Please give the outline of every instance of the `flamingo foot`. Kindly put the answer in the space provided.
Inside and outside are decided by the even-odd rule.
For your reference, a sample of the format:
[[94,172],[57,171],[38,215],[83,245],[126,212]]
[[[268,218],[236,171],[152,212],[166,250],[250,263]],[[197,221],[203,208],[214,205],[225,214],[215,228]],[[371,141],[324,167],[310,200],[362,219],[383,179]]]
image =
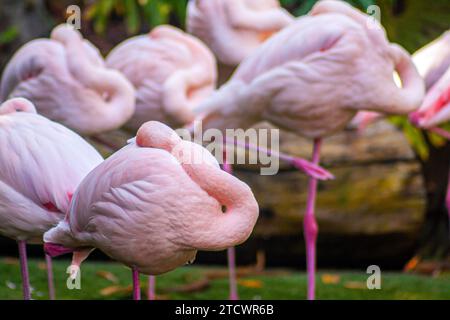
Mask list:
[[319,166],[304,159],[300,158],[293,158],[290,162],[295,168],[303,172],[309,176],[311,178],[324,181],[327,180],[332,180],[335,178],[333,174]]
[[141,294],[139,276],[139,271],[135,268],[133,266],[132,271],[132,275],[133,293],[133,300],[141,300]]
[[55,291],[53,275],[53,271],[52,260],[51,256],[50,256],[46,254],[45,256],[46,260],[47,273],[48,283],[49,296],[50,300],[55,300]]
[[156,288],[156,277],[154,276],[149,276],[148,279],[148,300],[152,300],[150,301],[156,300],[156,292],[155,294]]
[[19,252],[20,262],[20,266],[22,278],[22,284],[24,300],[31,300],[31,294],[28,267],[27,260],[26,243],[23,239],[18,241]]

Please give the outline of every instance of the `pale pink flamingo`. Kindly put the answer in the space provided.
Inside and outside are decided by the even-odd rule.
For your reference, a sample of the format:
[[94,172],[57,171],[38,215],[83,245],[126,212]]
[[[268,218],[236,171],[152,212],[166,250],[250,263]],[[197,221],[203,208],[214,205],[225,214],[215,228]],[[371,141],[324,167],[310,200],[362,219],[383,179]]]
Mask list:
[[[136,36],[125,41],[112,50],[106,59],[106,65],[123,73],[136,89],[136,112],[126,126],[132,130],[136,130],[145,122],[151,120],[160,121],[174,128],[188,125],[194,120],[195,116],[193,109],[214,92],[217,80],[216,62],[213,54],[200,40],[176,28],[169,26],[158,26],[147,35]],[[322,169],[302,159],[279,154],[280,159],[284,160],[300,170],[320,179],[328,179],[332,176]],[[149,288],[149,296],[155,296],[153,291],[155,280],[150,277]],[[249,149],[256,149],[251,145],[245,145]],[[229,259],[234,260],[232,251]],[[233,276],[233,263],[230,269]],[[235,279],[230,282],[235,284]]]
[[98,51],[91,43],[83,39],[80,33],[67,25],[58,25],[53,31],[49,39],[37,39],[29,42],[19,49],[9,62],[4,71],[0,85],[0,101],[14,97],[23,97],[28,99],[35,105],[38,112],[49,119],[58,122],[83,135],[93,135],[119,128],[131,117],[134,111],[134,89],[127,79],[117,71],[105,67],[103,60]]
[[188,4],[187,17],[187,30],[207,44],[219,61],[219,83],[222,84],[242,61],[249,56],[265,41],[273,35],[294,21],[294,17],[281,7],[278,0],[190,0]]
[[[26,243],[41,244],[44,232],[55,226],[64,216],[68,209],[71,197],[79,183],[92,169],[103,161],[97,151],[79,136],[68,129],[37,114],[34,105],[26,99],[14,98],[3,103],[0,108],[0,234],[13,239],[19,243],[20,266],[22,276],[24,299],[31,299],[26,250]],[[51,269],[51,259],[47,257],[47,268],[49,279],[49,296],[54,299],[54,293]]]
[[[450,67],[450,31],[447,31],[440,37],[422,48],[413,54],[412,58],[417,68],[420,75],[424,78],[426,90],[428,93],[433,87],[444,75]],[[385,117],[382,114],[362,111],[358,113],[356,117],[352,121],[353,126],[361,130],[365,129],[370,124]],[[435,126],[427,124],[427,129],[450,140],[450,134],[446,131]],[[411,119],[414,124],[421,125],[416,121],[424,122],[426,117],[419,112],[411,115]],[[437,110],[428,110],[428,111],[433,118]],[[434,118],[435,122],[440,124],[444,122]]]
[[138,273],[157,275],[170,271],[195,259],[197,250],[221,250],[242,243],[250,236],[258,216],[258,205],[249,187],[243,182],[221,170],[215,158],[200,145],[181,140],[174,131],[162,123],[152,121],[143,125],[138,131],[136,140],[113,155],[92,171],[82,182],[73,196],[72,204],[66,219],[45,234],[44,239],[47,252],[53,254],[70,251],[65,249],[72,248],[79,253],[72,262],[79,265],[93,248],[98,248],[114,259],[123,263],[133,269],[134,298],[139,299]]
[[[408,114],[419,107],[424,95],[424,85],[408,53],[399,46],[388,42],[381,25],[377,28],[368,28],[366,15],[339,1],[321,1],[313,9],[309,16],[301,18],[269,39],[239,66],[229,82],[222,87],[218,92],[204,102],[195,110],[203,121],[203,128],[217,128],[223,130],[227,128],[247,128],[258,122],[267,121],[281,128],[314,140],[313,163],[318,165],[321,139],[344,128],[359,110],[368,110],[390,114]],[[315,246],[318,229],[314,214],[317,180],[310,178],[306,213],[304,220],[304,228],[307,256],[308,286],[308,299],[314,299],[315,285]],[[403,87],[398,87],[393,80],[394,70],[399,73]]]
[[190,123],[195,119],[192,109],[202,100],[211,94],[215,90],[217,78],[216,63],[214,56],[206,46],[196,38],[172,26],[165,25],[154,28],[149,34],[137,36],[126,40],[113,49],[106,58],[106,67],[120,71],[136,88],[136,110],[126,126],[135,132],[144,123],[151,120],[162,122],[174,128],[178,128]]

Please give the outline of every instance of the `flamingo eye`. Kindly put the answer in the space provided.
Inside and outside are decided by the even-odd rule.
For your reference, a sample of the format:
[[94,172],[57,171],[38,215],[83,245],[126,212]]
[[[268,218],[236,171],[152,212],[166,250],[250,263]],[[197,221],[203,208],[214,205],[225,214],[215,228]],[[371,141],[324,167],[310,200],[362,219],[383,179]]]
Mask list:
[[222,204],[222,208],[221,208],[223,213],[226,213],[227,211],[227,207],[223,205]]

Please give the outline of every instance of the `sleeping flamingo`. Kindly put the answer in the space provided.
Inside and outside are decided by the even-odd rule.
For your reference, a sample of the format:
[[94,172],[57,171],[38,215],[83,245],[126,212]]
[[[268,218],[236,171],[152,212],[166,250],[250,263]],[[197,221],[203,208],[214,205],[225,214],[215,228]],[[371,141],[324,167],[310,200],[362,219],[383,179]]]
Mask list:
[[[412,58],[417,68],[420,75],[424,78],[426,90],[428,93],[433,87],[443,76],[450,67],[450,31],[447,31],[440,37],[413,54]],[[368,125],[383,118],[383,115],[372,112],[366,112],[358,112],[357,116],[352,120],[353,126],[358,127],[359,130],[363,130]],[[450,134],[444,130],[435,126],[427,124],[427,130],[433,132],[450,140]],[[425,119],[418,113],[413,113],[410,117],[413,123],[420,125],[417,121],[421,118],[422,123]],[[444,122],[434,118],[435,110],[430,110],[427,112],[431,112],[430,116],[438,123],[442,123]]]
[[[73,193],[80,182],[92,169],[103,161],[102,157],[87,143],[79,136],[68,129],[37,114],[34,105],[26,99],[14,98],[3,103],[0,107],[0,181],[0,234],[18,241],[19,248],[20,262],[23,285],[24,299],[31,299],[26,251],[26,242],[36,244],[42,243],[43,234],[59,222],[67,211]],[[51,260],[48,256],[49,296],[54,299],[54,294],[51,267]]]
[[[106,60],[107,67],[118,70],[123,73],[136,89],[136,112],[126,126],[130,129],[135,131],[145,122],[151,120],[160,121],[174,128],[189,125],[195,118],[193,110],[199,103],[211,95],[215,90],[217,74],[215,58],[208,48],[200,41],[194,37],[174,27],[168,26],[158,26],[147,35],[143,35],[131,38],[118,45],[108,56]],[[301,170],[320,179],[327,179],[332,176],[324,170],[302,159],[280,154],[279,157]],[[149,296],[156,296],[153,291],[155,280],[150,277],[149,286]],[[254,146],[244,146],[254,150]]]
[[136,109],[132,117],[126,126],[135,132],[144,123],[151,120],[160,121],[174,128],[178,128],[190,123],[196,118],[191,109],[215,90],[217,74],[215,58],[207,47],[200,41],[194,37],[174,27],[163,25],[155,28],[149,34],[137,36],[126,40],[113,49],[106,59],[106,67],[120,71],[136,88]]
[[167,272],[194,260],[197,250],[220,250],[242,243],[250,236],[258,216],[258,205],[249,187],[243,182],[221,170],[215,158],[200,145],[181,140],[174,131],[162,123],[151,121],[141,127],[134,142],[120,150],[92,171],[82,182],[73,197],[71,208],[65,220],[44,235],[46,251],[50,254],[58,254],[71,247],[76,253],[73,263],[79,265],[93,248],[98,248],[114,259],[123,263],[133,269],[134,298],[139,299],[138,273],[157,275]]
[[224,83],[237,66],[246,58],[252,54],[261,44],[273,35],[294,21],[293,17],[281,7],[278,0],[190,0],[188,4],[187,17],[187,31],[207,44],[219,61],[219,72],[220,84]]
[[28,99],[35,105],[38,112],[44,116],[68,127],[83,135],[93,135],[121,127],[132,115],[134,111],[134,89],[127,79],[117,71],[105,67],[103,60],[98,51],[91,43],[83,39],[80,33],[69,26],[64,24],[58,26],[53,30],[49,39],[36,39],[24,45],[12,58],[4,70],[0,85],[0,101],[14,97],[23,97]]
[[[258,122],[267,121],[281,128],[314,140],[313,163],[318,165],[321,142],[323,138],[343,129],[359,110],[368,110],[391,114],[408,114],[419,107],[424,95],[424,84],[407,52],[399,46],[388,42],[381,25],[377,28],[367,28],[367,16],[342,1],[320,1],[313,9],[309,16],[301,18],[269,39],[239,66],[229,82],[222,87],[219,91],[200,105],[195,111],[203,121],[203,128],[217,128],[223,130],[229,128],[247,128]],[[308,299],[314,299],[315,285],[315,246],[318,229],[314,214],[317,180],[310,178],[306,213],[304,220],[304,230],[307,254],[308,288]],[[403,87],[398,87],[393,80],[394,70],[399,73]]]

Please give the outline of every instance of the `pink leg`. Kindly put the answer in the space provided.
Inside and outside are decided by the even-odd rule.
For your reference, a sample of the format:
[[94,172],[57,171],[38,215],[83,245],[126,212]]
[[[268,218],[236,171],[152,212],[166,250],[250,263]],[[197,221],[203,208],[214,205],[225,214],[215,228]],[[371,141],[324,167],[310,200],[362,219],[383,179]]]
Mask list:
[[26,244],[27,243],[23,240],[19,240],[18,243],[19,250],[20,264],[21,273],[22,279],[22,283],[24,300],[31,300],[31,295],[29,277],[27,261]]
[[156,300],[156,296],[155,292],[156,286],[156,277],[154,276],[149,276],[148,279],[148,300]]
[[50,256],[46,254],[45,256],[46,260],[47,273],[48,283],[49,296],[50,300],[55,300],[55,292],[53,275],[52,260],[51,256]]
[[449,177],[447,188],[446,199],[446,205],[447,211],[449,218],[449,225],[450,223],[450,175]]
[[[227,249],[228,264],[229,274],[229,299],[232,300],[237,300],[239,299],[237,287],[236,266],[235,252],[235,248],[233,247]],[[233,172],[232,166],[226,161],[226,152],[224,152],[223,163],[223,170],[231,175]]]
[[[315,300],[315,275],[316,253],[316,243],[318,231],[317,223],[315,217],[315,205],[317,189],[317,179],[311,177],[309,181],[308,191],[307,206],[304,221],[304,235],[306,244],[308,287],[307,296],[308,300]],[[313,164],[318,164],[320,159],[320,155],[321,139],[317,139],[314,141],[313,160]]]
[[237,285],[236,267],[235,256],[235,249],[236,248],[232,247],[227,249],[228,264],[229,274],[229,282],[230,292],[229,299],[234,301],[239,299]]
[[281,152],[277,152],[261,147],[239,141],[226,141],[226,144],[232,145],[236,144],[238,147],[257,152],[264,153],[270,156],[277,157],[281,160],[288,163],[297,169],[303,172],[307,175],[314,178],[321,180],[327,180],[334,179],[334,176],[328,171],[324,169],[319,166],[299,157],[291,156]]
[[141,300],[140,282],[139,279],[139,272],[136,268],[132,268],[132,272],[133,290],[133,300]]

